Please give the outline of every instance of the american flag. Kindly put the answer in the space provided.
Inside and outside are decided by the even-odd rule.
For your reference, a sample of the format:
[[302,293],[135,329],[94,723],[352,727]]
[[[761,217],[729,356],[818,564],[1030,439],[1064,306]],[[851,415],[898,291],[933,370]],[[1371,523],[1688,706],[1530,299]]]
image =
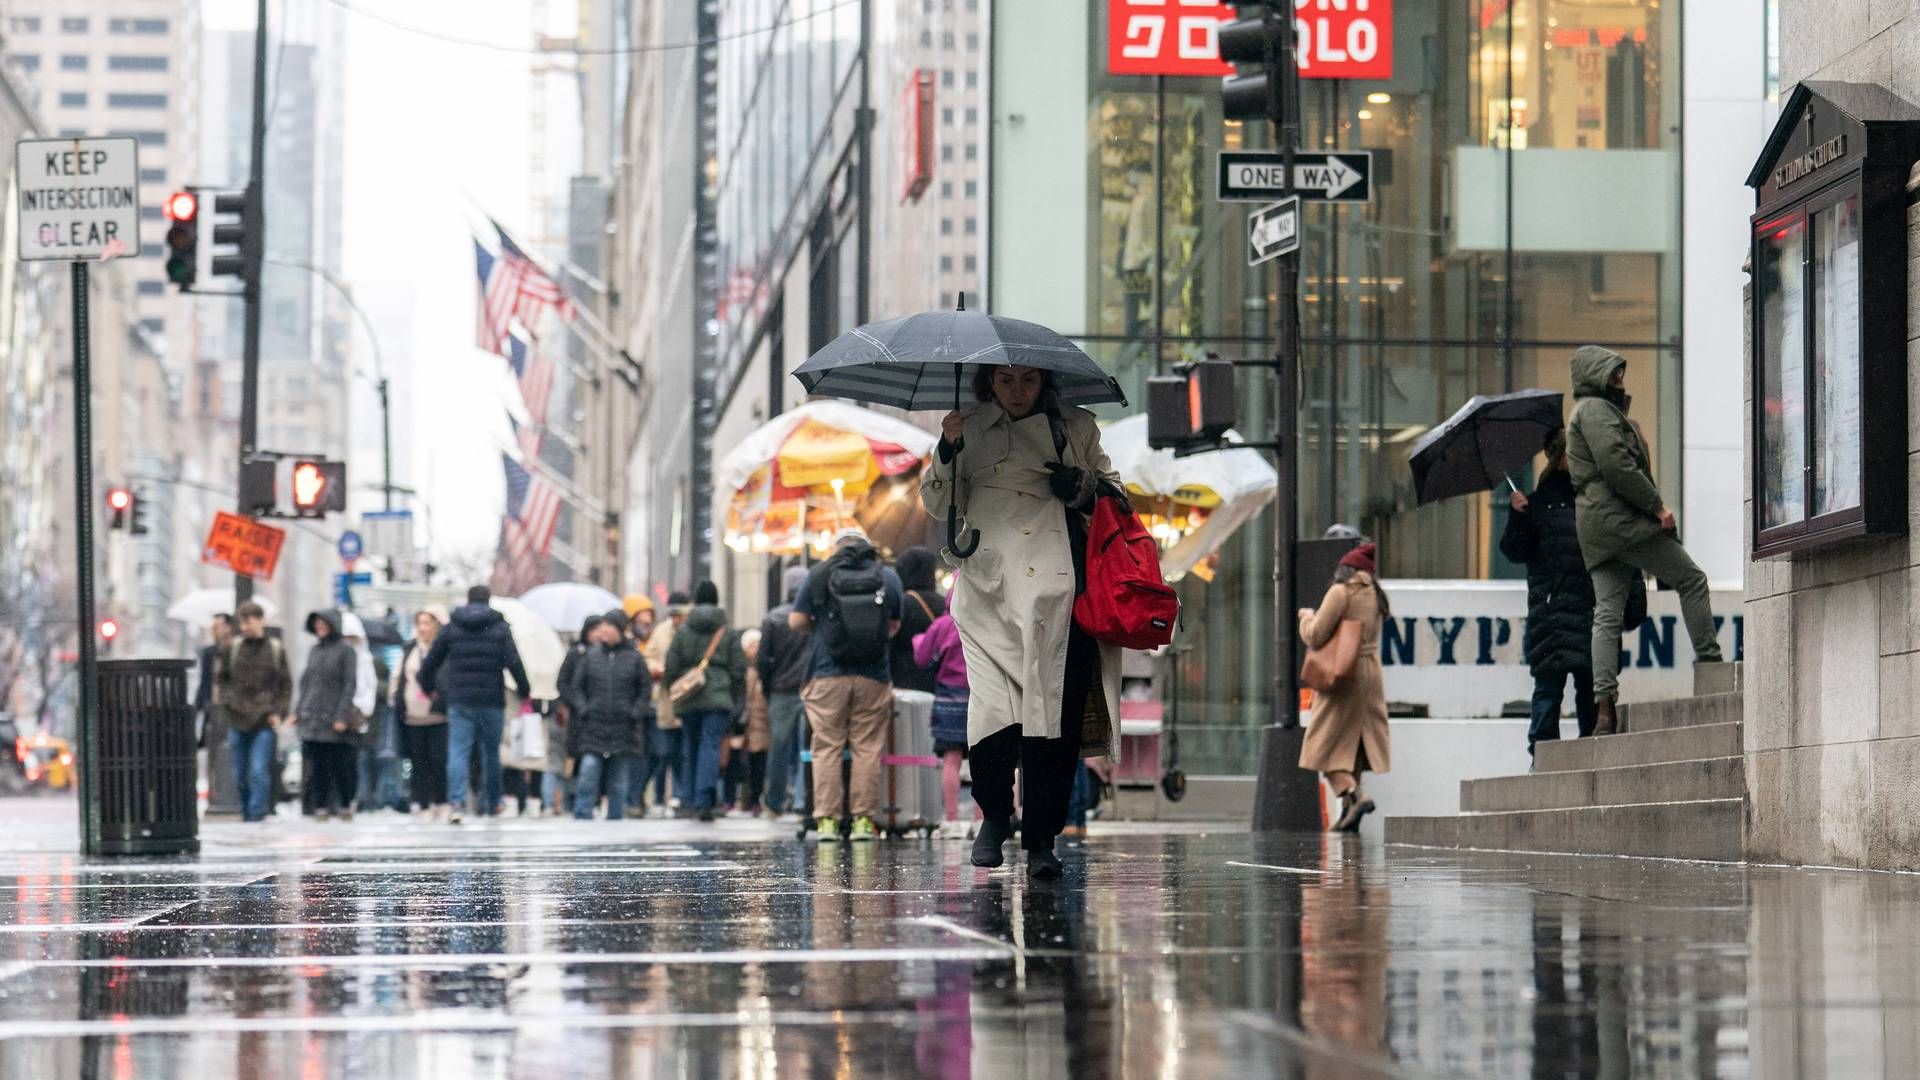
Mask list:
[[507,511],[504,527],[505,548],[516,579],[537,583],[551,546],[562,507],[560,495],[551,484],[530,472],[507,455],[502,454],[507,484]]
[[476,340],[479,347],[504,355],[515,317],[532,334],[546,308],[552,307],[565,319],[573,318],[574,308],[561,286],[536,265],[507,235],[497,224],[491,222],[498,236],[499,254],[493,254],[476,238],[475,247],[478,287]]
[[530,465],[539,459],[541,437],[539,429],[531,426],[523,427],[509,414],[509,421],[516,444],[520,452],[522,462]]
[[517,334],[509,333],[507,340],[507,354],[529,416],[536,426],[544,428],[555,377],[555,365],[537,346]]

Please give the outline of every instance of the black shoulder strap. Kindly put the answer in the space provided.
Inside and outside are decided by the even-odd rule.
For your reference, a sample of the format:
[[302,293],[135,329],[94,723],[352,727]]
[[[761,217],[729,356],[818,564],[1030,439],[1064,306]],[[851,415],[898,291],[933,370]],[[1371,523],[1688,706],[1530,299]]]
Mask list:
[[1058,413],[1048,412],[1047,416],[1057,459],[1064,463],[1064,451],[1068,443],[1065,421]]

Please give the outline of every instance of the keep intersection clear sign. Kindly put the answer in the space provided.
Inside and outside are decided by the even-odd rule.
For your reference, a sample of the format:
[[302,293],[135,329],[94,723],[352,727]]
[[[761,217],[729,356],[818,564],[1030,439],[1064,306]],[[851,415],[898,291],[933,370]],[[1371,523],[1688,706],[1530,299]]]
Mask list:
[[97,260],[139,254],[139,226],[138,143],[133,137],[113,137],[21,140],[15,144],[19,191],[19,257],[23,260]]

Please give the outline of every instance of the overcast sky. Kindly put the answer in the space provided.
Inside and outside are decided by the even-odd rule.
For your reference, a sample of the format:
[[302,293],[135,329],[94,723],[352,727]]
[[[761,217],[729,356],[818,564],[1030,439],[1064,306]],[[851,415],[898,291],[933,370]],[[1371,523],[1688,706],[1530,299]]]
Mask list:
[[[270,17],[301,26],[328,10],[339,11],[346,29],[346,69],[344,277],[379,331],[395,395],[396,483],[417,487],[427,503],[436,555],[479,548],[491,554],[504,497],[498,449],[508,444],[504,405],[514,397],[503,362],[474,348],[475,277],[471,233],[480,206],[514,229],[530,218],[528,145],[532,57],[471,47],[407,32],[321,0],[270,0]],[[473,39],[525,46],[531,34],[528,0],[409,0],[405,5],[363,0],[367,7],[414,26]],[[361,383],[354,400],[356,446],[376,452],[354,458],[355,487],[379,478],[377,402]],[[251,0],[206,0],[203,16],[209,30],[252,30],[255,5]],[[360,330],[355,330],[355,363],[373,367]],[[426,515],[417,515],[425,539]]]

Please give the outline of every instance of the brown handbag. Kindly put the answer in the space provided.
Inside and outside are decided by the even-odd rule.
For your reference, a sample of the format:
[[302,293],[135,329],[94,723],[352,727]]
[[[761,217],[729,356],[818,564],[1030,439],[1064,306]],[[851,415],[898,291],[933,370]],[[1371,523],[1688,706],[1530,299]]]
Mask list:
[[1345,618],[1331,639],[1325,645],[1309,650],[1301,671],[1301,684],[1317,692],[1331,691],[1351,673],[1357,657],[1362,634],[1360,621]]
[[706,670],[727,629],[723,627],[715,633],[698,665],[684,673],[670,685],[670,696],[674,706],[681,706],[699,694],[707,686]]

